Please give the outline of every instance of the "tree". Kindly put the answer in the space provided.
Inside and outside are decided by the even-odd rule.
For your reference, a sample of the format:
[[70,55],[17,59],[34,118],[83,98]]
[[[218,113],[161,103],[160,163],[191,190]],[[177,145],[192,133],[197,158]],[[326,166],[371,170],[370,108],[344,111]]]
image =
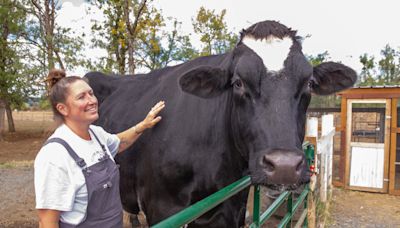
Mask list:
[[359,85],[366,85],[370,86],[375,85],[398,85],[400,81],[400,49],[397,51],[388,45],[386,45],[381,51],[382,58],[378,60],[373,56],[370,56],[366,53],[360,56],[360,61],[363,66],[360,76],[361,76]]
[[[140,28],[146,28],[142,26],[143,20],[140,19],[147,16],[152,12],[149,9],[152,0],[142,0],[142,2],[138,2],[137,0],[113,0],[109,1],[99,0],[94,2],[103,12],[107,19],[103,22],[96,21],[91,30],[100,38],[93,38],[94,46],[105,49],[107,52],[108,56],[101,59],[99,64],[95,65],[104,71],[110,73],[116,71],[122,75],[126,73],[126,68],[128,68],[130,74],[134,74],[136,67],[134,55],[137,36]],[[102,69],[101,65],[106,65]]]
[[[26,26],[27,11],[25,7],[25,2],[18,0],[4,0],[0,9],[0,93],[0,117],[1,117],[0,121],[3,121],[4,111],[6,111],[8,123],[9,131],[14,133],[15,129],[11,107],[19,107],[27,97],[35,93],[34,83],[37,77],[33,69],[30,65],[31,64],[30,60],[29,49],[25,44],[23,36],[26,30]],[[1,124],[0,133],[3,129],[3,125]]]
[[138,63],[139,66],[152,70],[162,68],[167,66],[171,63],[177,63],[190,60],[198,56],[198,53],[190,42],[189,36],[180,34],[179,29],[180,22],[175,19],[168,19],[173,23],[171,32],[163,30],[166,26],[163,19],[160,14],[160,18],[152,21],[148,19],[149,23],[148,28],[146,33],[142,33],[138,35],[137,53]]
[[372,56],[368,56],[368,54],[366,53],[359,57],[362,66],[363,65],[360,75],[360,81],[359,85],[363,85],[365,86],[369,85],[373,85],[375,80],[374,77],[374,76],[376,73],[375,69],[374,71],[375,65],[375,58]]
[[236,44],[238,40],[238,36],[234,35],[232,32],[228,32],[227,26],[224,20],[226,9],[222,10],[220,14],[215,14],[215,10],[208,10],[203,7],[201,7],[198,12],[195,20],[192,19],[192,23],[195,33],[200,35],[200,41],[204,44],[200,55],[205,56],[205,55],[220,54],[224,53],[232,49]]
[[[140,4],[137,4],[138,7],[134,7],[137,2],[133,2],[133,3],[129,0],[124,0],[124,20],[126,27],[127,35],[128,57],[128,65],[129,73],[133,75],[135,72],[135,68],[136,68],[134,55],[135,49],[135,42],[136,34],[141,16],[146,13],[146,6],[147,0],[143,0]],[[131,23],[130,16],[130,11],[133,11],[134,17],[135,18],[133,23]]]
[[398,83],[400,78],[399,71],[400,73],[399,67],[399,63],[396,63],[396,56],[398,57],[399,56],[399,52],[397,52],[387,44],[381,51],[381,55],[384,57],[378,62],[380,71],[378,84],[384,84],[388,85]]
[[[19,108],[29,96],[39,96],[38,91],[43,91],[44,85],[42,81],[48,70],[57,64],[62,68],[70,69],[78,65],[84,65],[79,59],[79,50],[83,43],[81,39],[74,37],[68,28],[62,28],[55,23],[55,18],[57,14],[57,1],[46,0],[42,1],[36,0],[3,0],[0,10],[0,25],[1,29],[0,33],[0,99],[7,112],[9,131],[15,131],[12,115],[11,107]],[[0,109],[0,113],[5,112]]]
[[32,8],[31,12],[35,15],[39,22],[40,27],[39,29],[40,33],[40,37],[44,46],[46,50],[45,54],[47,58],[48,70],[55,68],[54,59],[55,61],[54,54],[57,55],[60,66],[63,69],[65,69],[64,65],[59,57],[59,53],[55,50],[54,43],[55,21],[57,7],[59,7],[59,1],[51,0],[31,0]]
[[[128,70],[129,74],[134,74],[138,67],[143,67],[151,70],[165,66],[174,61],[181,61],[193,57],[196,52],[189,42],[189,37],[179,33],[179,22],[171,18],[164,19],[160,11],[152,6],[152,0],[143,0],[140,2],[136,0],[115,0],[109,1],[99,0],[94,3],[103,11],[107,19],[103,22],[97,22],[91,27],[97,38],[93,38],[94,46],[102,48],[107,51],[107,57],[100,58],[100,62],[93,65],[92,69],[100,70],[109,73],[115,72],[124,75]],[[172,21],[172,31],[166,31],[166,24]]]
[[328,51],[325,51],[325,52],[315,55],[317,56],[310,55],[306,55],[306,57],[312,66],[316,66],[320,64],[329,60],[330,58]]
[[[26,15],[22,4],[16,0],[4,0],[0,9],[0,104],[0,116],[4,116],[4,111],[6,111],[8,121],[9,131],[14,133],[15,129],[11,109],[11,104],[20,102],[23,95],[20,90],[23,89],[23,83],[21,82],[16,74],[20,67],[21,61],[16,50],[19,43],[19,37],[24,29],[24,24]],[[4,129],[0,128],[0,135]],[[14,15],[11,17],[8,15]]]
[[71,70],[79,66],[85,66],[88,64],[85,56],[83,56],[81,51],[83,48],[84,43],[81,37],[77,36],[71,29],[59,26],[56,22],[57,13],[61,6],[61,2],[57,0],[29,0],[28,11],[33,17],[28,23],[28,27],[24,37],[30,45],[34,47],[31,52],[37,64],[41,66],[42,76],[43,76],[51,69],[55,68],[56,66],[62,69]]

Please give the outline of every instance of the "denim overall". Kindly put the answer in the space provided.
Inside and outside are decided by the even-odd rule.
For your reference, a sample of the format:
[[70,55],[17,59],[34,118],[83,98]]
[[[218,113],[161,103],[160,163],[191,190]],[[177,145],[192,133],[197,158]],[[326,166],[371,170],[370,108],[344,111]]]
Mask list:
[[94,164],[91,166],[87,167],[85,161],[77,155],[67,142],[60,138],[50,138],[45,144],[54,142],[62,144],[67,150],[70,155],[81,168],[84,175],[88,193],[88,202],[85,220],[77,225],[73,225],[61,222],[59,222],[59,228],[71,228],[75,227],[84,228],[122,228],[122,215],[123,217],[119,188],[119,170],[117,165],[110,158],[103,144],[99,140],[92,130],[90,129],[97,141],[101,146],[105,156],[101,158],[98,163]]

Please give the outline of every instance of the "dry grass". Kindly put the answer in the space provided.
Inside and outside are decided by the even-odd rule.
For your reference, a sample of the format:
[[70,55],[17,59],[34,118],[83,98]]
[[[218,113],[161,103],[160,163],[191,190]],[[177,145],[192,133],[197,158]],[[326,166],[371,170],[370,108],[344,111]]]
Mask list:
[[43,133],[51,130],[54,126],[53,116],[52,112],[44,111],[20,111],[16,112],[13,112],[13,116],[15,127],[17,132],[24,133]]
[[27,161],[28,160],[21,161],[17,161],[13,160],[13,161],[6,162],[4,163],[0,163],[0,168],[28,168],[33,167],[33,162],[35,161],[31,160]]
[[14,112],[13,115],[16,132],[3,132],[3,141],[0,141],[0,168],[14,168],[32,166],[32,162],[36,156],[37,153],[40,149],[43,143],[50,135],[55,127],[54,123],[52,119],[52,114],[49,112]]

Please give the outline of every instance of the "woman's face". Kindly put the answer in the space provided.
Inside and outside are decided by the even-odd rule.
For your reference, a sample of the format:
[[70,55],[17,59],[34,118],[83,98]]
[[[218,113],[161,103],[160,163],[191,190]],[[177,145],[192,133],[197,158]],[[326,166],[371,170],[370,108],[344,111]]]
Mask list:
[[90,124],[94,122],[94,121],[98,119],[98,102],[96,97],[94,96],[92,88],[83,80],[78,80],[70,85],[67,98],[65,103],[66,114],[63,113],[65,120],[71,121],[82,124]]

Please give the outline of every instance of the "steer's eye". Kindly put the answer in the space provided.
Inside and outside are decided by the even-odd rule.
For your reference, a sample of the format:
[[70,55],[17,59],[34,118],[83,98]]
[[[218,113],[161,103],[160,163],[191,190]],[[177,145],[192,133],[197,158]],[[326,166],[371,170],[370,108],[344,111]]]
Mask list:
[[237,88],[242,88],[243,84],[241,80],[239,79],[234,82],[234,87]]

